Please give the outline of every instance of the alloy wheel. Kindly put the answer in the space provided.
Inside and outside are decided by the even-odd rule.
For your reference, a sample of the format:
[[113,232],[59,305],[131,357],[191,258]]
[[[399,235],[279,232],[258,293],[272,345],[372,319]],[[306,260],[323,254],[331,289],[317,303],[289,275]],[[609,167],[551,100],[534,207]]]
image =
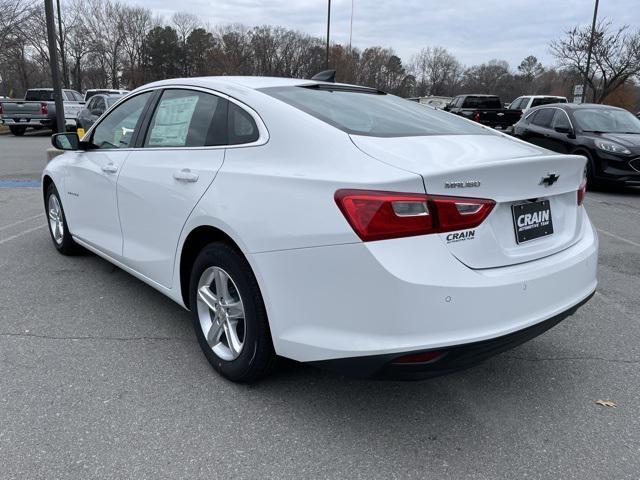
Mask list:
[[48,210],[49,224],[52,235],[56,244],[61,245],[64,238],[64,222],[62,210],[58,199],[56,195],[50,195],[48,202]]
[[244,345],[246,323],[244,306],[238,288],[229,274],[220,267],[213,266],[206,269],[202,274],[198,283],[197,300],[197,307],[200,326],[209,346],[218,357],[227,361],[235,360],[242,352]]

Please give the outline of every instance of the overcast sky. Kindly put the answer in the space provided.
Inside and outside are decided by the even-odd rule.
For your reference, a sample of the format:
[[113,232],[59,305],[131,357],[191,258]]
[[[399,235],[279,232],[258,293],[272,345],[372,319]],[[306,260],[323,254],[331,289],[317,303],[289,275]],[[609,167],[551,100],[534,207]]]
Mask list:
[[[466,65],[484,62],[494,58],[507,60],[514,69],[525,56],[532,54],[547,65],[553,63],[547,47],[549,41],[562,35],[564,31],[577,24],[590,24],[593,11],[593,0],[356,0],[353,21],[353,44],[359,47],[376,46],[392,47],[406,61],[424,46],[444,46],[456,55]],[[282,26],[322,37],[326,36],[326,0],[129,0],[126,2],[141,4],[166,17],[178,10],[192,12],[211,25],[223,23],[242,23],[250,26],[268,24]],[[616,24],[628,24],[636,28],[640,27],[640,0],[600,0],[599,18],[608,17]],[[331,40],[348,45],[352,0],[332,0]]]

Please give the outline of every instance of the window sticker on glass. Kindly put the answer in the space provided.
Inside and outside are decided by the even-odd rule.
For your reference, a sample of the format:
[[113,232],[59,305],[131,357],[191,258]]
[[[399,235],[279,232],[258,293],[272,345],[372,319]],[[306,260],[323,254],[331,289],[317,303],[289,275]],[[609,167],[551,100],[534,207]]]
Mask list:
[[187,137],[191,121],[199,98],[197,94],[175,98],[162,98],[155,113],[147,146],[151,147],[174,146],[178,147],[186,145]]

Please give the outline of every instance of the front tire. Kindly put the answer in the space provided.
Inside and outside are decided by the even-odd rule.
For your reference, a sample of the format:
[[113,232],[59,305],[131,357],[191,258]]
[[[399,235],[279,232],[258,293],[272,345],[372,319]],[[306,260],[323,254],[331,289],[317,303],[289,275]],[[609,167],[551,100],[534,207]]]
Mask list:
[[204,247],[195,260],[190,277],[190,304],[195,332],[199,343],[207,359],[214,369],[231,381],[245,383],[253,382],[265,376],[272,370],[276,358],[273,346],[266,311],[261,293],[254,275],[247,261],[240,252],[223,242],[214,242]]
[[66,218],[58,192],[54,184],[52,182],[48,187],[45,196],[45,206],[50,235],[54,245],[59,252],[65,255],[72,255],[77,254],[80,248],[72,238],[66,220]]

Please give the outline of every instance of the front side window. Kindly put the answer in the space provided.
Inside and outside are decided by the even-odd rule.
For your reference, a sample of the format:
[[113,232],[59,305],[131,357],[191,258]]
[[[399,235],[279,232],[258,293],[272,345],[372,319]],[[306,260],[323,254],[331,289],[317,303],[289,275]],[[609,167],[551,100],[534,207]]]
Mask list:
[[538,111],[533,117],[532,124],[546,128],[550,128],[553,117],[555,112],[554,109],[549,108],[545,108]]
[[148,130],[144,145],[149,148],[158,147],[196,147],[222,145],[226,144],[226,118],[227,100],[207,93],[189,90],[170,89],[164,91],[155,111]]
[[382,137],[394,137],[463,134],[493,134],[485,128],[443,111],[426,108],[422,105],[391,95],[378,93],[374,90],[311,85],[313,86],[275,87],[260,90],[284,102],[349,134]]
[[519,97],[511,103],[509,108],[512,109],[516,110],[521,108],[521,104],[523,99],[520,97]]
[[132,146],[131,142],[139,126],[139,121],[145,107],[153,92],[146,92],[133,97],[121,104],[107,115],[97,126],[94,131],[91,141],[92,147],[100,149],[109,149],[126,148]]
[[95,109],[100,112],[100,114],[104,113],[104,112],[106,109],[105,103],[103,98],[102,97],[98,97],[96,100],[94,108]]
[[571,125],[567,115],[563,110],[557,109],[555,112],[553,119],[552,126],[554,128],[570,129]]
[[89,101],[86,105],[86,109],[90,111],[91,112],[95,107],[95,102],[96,98],[93,98],[89,100]]

